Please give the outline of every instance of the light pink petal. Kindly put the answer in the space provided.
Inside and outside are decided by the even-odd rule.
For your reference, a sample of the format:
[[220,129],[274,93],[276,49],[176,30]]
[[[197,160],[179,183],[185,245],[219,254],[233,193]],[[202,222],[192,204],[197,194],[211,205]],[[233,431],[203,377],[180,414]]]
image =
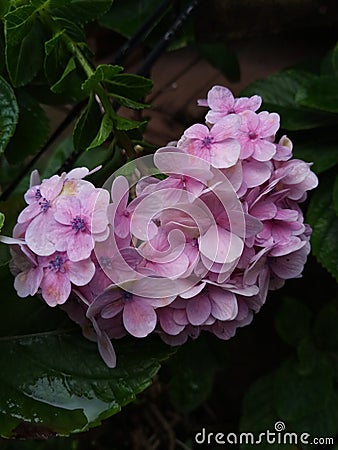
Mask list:
[[240,140],[241,145],[241,149],[240,158],[243,159],[249,158],[254,152],[255,150],[255,142],[249,139],[245,138]]
[[267,220],[271,219],[275,217],[277,213],[277,208],[275,204],[272,202],[267,200],[265,201],[261,201],[254,205],[250,210],[250,214],[251,214],[256,217],[263,220]]
[[242,240],[234,234],[216,225],[212,225],[204,235],[199,238],[199,246],[200,252],[210,260],[217,263],[233,262],[236,258],[239,258],[243,250],[244,245]]
[[123,319],[124,325],[127,331],[132,335],[140,338],[145,337],[152,332],[155,328],[157,320],[157,317],[153,307],[136,300],[131,300],[126,302],[123,313]]
[[130,225],[131,217],[128,215],[122,214],[120,214],[115,216],[114,225],[114,231],[117,236],[123,239],[130,235]]
[[183,275],[189,267],[189,259],[185,254],[181,254],[179,257],[172,261],[168,261],[164,263],[159,263],[147,262],[146,266],[152,269],[155,273],[159,275],[170,279],[174,279],[179,277]]
[[86,232],[87,231],[81,232],[81,231],[77,233],[73,233],[68,235],[67,250],[67,254],[70,260],[75,262],[78,261],[83,260],[89,257],[94,247],[94,241],[91,235]]
[[49,306],[54,307],[59,304],[65,303],[69,297],[71,292],[71,284],[67,276],[60,272],[56,272],[49,271],[45,275],[41,283],[41,292],[43,298]]
[[25,244],[25,240],[22,238],[14,238],[1,235],[0,236],[0,242],[11,245],[15,245],[16,244],[21,245]]
[[248,111],[244,111],[241,115],[242,119],[241,130],[246,133],[251,132],[256,132],[259,126],[260,122],[259,116],[255,112],[247,110]]
[[242,112],[246,110],[256,111],[260,108],[262,101],[261,97],[257,95],[255,95],[249,98],[245,97],[238,98],[235,101],[234,109],[236,113]]
[[216,319],[223,320],[233,320],[236,316],[238,312],[238,306],[236,297],[234,293],[226,291],[220,288],[210,286],[209,291],[209,296],[211,300],[211,313]]
[[216,85],[208,92],[207,97],[208,107],[216,111],[221,111],[226,113],[233,108],[234,104],[234,97],[230,90],[225,87]]
[[23,223],[27,222],[31,220],[41,213],[41,208],[38,202],[32,202],[34,203],[30,203],[27,207],[22,210],[18,217],[18,223]]
[[[85,177],[90,173],[93,173],[93,171],[90,172],[88,168],[86,167],[80,167],[78,168],[73,169],[67,174],[66,178],[69,179],[81,179]],[[98,170],[97,168],[95,171]]]
[[50,201],[54,200],[60,193],[63,187],[64,181],[64,176],[53,175],[51,178],[43,180],[40,187],[40,191],[42,196],[43,197]]
[[129,194],[129,184],[127,179],[123,176],[118,176],[113,182],[111,190],[111,195],[113,203],[120,204],[121,201],[124,207],[125,206],[126,206]]
[[162,327],[163,331],[171,335],[176,335],[180,333],[185,327],[185,325],[180,325],[176,323],[173,319],[173,312],[171,309],[167,308],[158,308],[157,313],[161,327]]
[[[189,324],[189,321],[187,316],[186,309],[174,309],[173,314],[173,319],[177,324],[181,326],[185,326]],[[184,307],[186,307],[186,304],[184,304]]]
[[19,297],[24,297],[31,296],[35,295],[38,290],[43,277],[43,271],[41,267],[32,268],[24,272],[19,273],[15,278],[14,284],[14,288],[15,288]]
[[109,319],[114,317],[122,311],[124,307],[122,300],[118,300],[120,301],[113,301],[109,304],[104,307],[101,312],[101,317],[105,319]]
[[211,312],[211,304],[209,299],[207,295],[201,294],[197,296],[188,300],[187,299],[187,304],[186,311],[188,319],[191,324],[196,326],[201,325],[206,321],[209,316]]
[[207,99],[198,99],[197,102],[198,106],[208,107],[208,104]]
[[106,332],[102,331],[98,336],[97,342],[98,346],[98,349],[101,356],[104,361],[109,368],[115,368],[116,366],[116,354],[112,344]]
[[241,124],[241,120],[240,116],[234,114],[230,114],[225,117],[216,123],[212,128],[210,134],[214,137],[215,141],[219,142],[229,137],[234,137],[239,128]]
[[307,250],[305,246],[303,248],[293,253],[284,256],[276,257],[269,258],[269,265],[273,272],[279,277],[283,279],[289,279],[299,277],[303,270],[307,257]]
[[276,113],[268,113],[264,111],[258,114],[260,121],[260,126],[259,133],[261,137],[267,137],[274,136],[278,130],[279,128],[280,122],[280,118],[278,114]]
[[232,166],[237,163],[240,153],[240,146],[239,142],[235,139],[228,139],[220,143],[216,143],[212,145],[210,153],[211,155],[211,163],[214,167],[219,168],[227,168]]
[[194,297],[202,291],[206,284],[206,282],[201,282],[201,283],[194,286],[183,293],[180,294],[180,297],[185,299]]
[[276,152],[276,145],[268,141],[264,140],[261,139],[256,142],[254,146],[254,151],[252,156],[258,161],[268,161],[273,157]]
[[78,286],[82,286],[88,284],[92,279],[95,273],[95,264],[89,259],[77,262],[67,261],[65,265],[66,266],[67,274],[69,278],[72,283]]
[[36,170],[36,169],[32,171],[30,177],[30,187],[40,185],[41,181],[41,179],[38,170]]
[[51,225],[54,221],[53,215],[49,209],[46,213],[42,213],[35,217],[29,225],[28,225],[25,236],[26,242],[29,248],[35,253],[40,256],[47,256],[52,254],[55,250],[55,246],[53,242],[49,239],[49,233]]
[[56,221],[64,225],[71,225],[72,220],[77,216],[81,216],[82,208],[81,210],[81,205],[80,201],[76,198],[72,197],[61,197],[56,201],[55,208],[54,217]]
[[271,169],[269,164],[260,162],[253,159],[245,160],[242,163],[243,174],[243,178],[247,186],[250,188],[262,185],[266,181],[270,178],[271,174]]
[[[154,155],[154,163],[162,173],[171,174],[178,176],[184,176],[191,177],[204,183],[212,178],[212,174],[210,171],[210,164],[206,161],[194,155],[187,154],[181,149],[174,147],[164,147],[159,149],[158,149]],[[167,179],[164,186],[169,187],[166,183],[170,182]],[[209,134],[209,130],[207,130],[207,134]],[[162,180],[161,184],[163,184]]]
[[86,217],[91,219],[90,227],[93,234],[101,233],[105,231],[108,225],[107,209],[109,204],[109,194],[107,190],[101,189],[97,189],[95,193],[91,196],[95,198],[94,206],[89,210],[84,203],[84,209]]
[[211,331],[219,338],[225,340],[227,340],[234,336],[236,332],[236,328],[238,327],[238,323],[234,321],[217,321],[213,326],[212,324]]
[[208,127],[204,125],[200,124],[195,124],[190,127],[184,132],[184,136],[190,139],[197,139],[202,140],[207,136],[209,136],[210,131]]

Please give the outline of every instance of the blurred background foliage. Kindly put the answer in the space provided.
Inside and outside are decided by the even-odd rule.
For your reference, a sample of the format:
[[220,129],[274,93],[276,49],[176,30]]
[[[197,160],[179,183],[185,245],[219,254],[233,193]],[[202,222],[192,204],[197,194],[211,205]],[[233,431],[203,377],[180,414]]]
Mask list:
[[[264,109],[278,112],[281,117],[281,135],[286,133],[294,143],[294,156],[310,162],[321,183],[304,206],[307,221],[313,229],[311,254],[302,278],[289,281],[282,290],[269,294],[267,303],[249,327],[239,330],[235,338],[225,343],[207,334],[175,351],[155,340],[121,342],[117,351],[123,355],[117,370],[109,371],[97,356],[96,347],[82,338],[61,311],[51,311],[36,300],[23,301],[16,298],[8,268],[9,253],[0,246],[2,302],[0,349],[0,435],[19,439],[1,439],[1,447],[7,450],[172,449],[203,448],[194,442],[194,436],[204,428],[214,433],[274,431],[274,422],[283,421],[288,432],[310,433],[312,437],[335,437],[338,433],[338,140],[338,48],[337,42],[338,5],[332,1],[300,1],[236,0],[204,2],[193,1],[77,0],[0,0],[0,105],[0,225],[4,234],[10,234],[18,213],[23,206],[22,193],[27,189],[29,171],[37,166],[44,177],[80,165],[104,167],[93,179],[98,184],[129,158],[137,156],[135,148],[149,153],[155,147],[142,139],[147,126],[146,99],[152,84],[147,78],[155,61],[164,53],[188,46],[194,48],[232,82],[240,80],[240,64],[231,42],[256,36],[316,34],[322,54],[254,82],[243,90],[242,95],[261,94]],[[50,111],[62,111],[60,122],[56,127]],[[139,112],[139,120],[130,119],[125,109]],[[288,445],[287,449],[317,448],[312,445]],[[277,448],[281,445],[259,444],[259,449]],[[318,448],[338,448],[332,444]],[[128,64],[130,74],[121,68]]]

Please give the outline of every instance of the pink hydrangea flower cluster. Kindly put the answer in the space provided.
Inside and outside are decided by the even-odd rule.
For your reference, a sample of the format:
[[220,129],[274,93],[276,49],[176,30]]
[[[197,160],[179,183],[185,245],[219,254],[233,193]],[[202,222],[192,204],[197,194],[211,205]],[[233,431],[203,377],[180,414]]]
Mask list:
[[26,207],[19,215],[16,226],[13,231],[13,238],[2,238],[6,242],[15,245],[12,250],[13,259],[11,265],[15,274],[14,286],[19,296],[35,295],[38,291],[47,304],[52,307],[65,303],[70,296],[73,287],[86,285],[93,278],[95,271],[95,265],[90,258],[96,242],[106,239],[109,233],[108,222],[106,211],[109,203],[109,195],[107,191],[96,187],[91,183],[82,179],[91,172],[86,168],[77,168],[68,173],[64,173],[60,176],[56,175],[42,181],[36,171],[32,173],[30,187],[25,195]]
[[232,337],[238,328],[249,324],[266,300],[268,290],[280,288],[287,279],[300,277],[310,249],[310,227],[306,225],[299,204],[306,199],[307,191],[317,187],[317,180],[308,163],[292,158],[292,143],[285,135],[276,140],[280,118],[277,113],[257,112],[261,105],[261,97],[235,99],[227,88],[215,85],[198,104],[208,108],[205,125],[195,124],[188,128],[177,142],[157,150],[153,157],[143,157],[129,164],[126,170],[116,172],[106,184],[110,191],[96,188],[83,178],[89,171],[83,168],[42,181],[33,180],[24,198],[28,205],[19,216],[12,238],[2,238],[13,245],[13,264],[16,276],[15,287],[21,297],[39,293],[50,306],[61,304],[71,318],[81,325],[85,336],[98,342],[99,351],[109,367],[116,366],[116,357],[111,340],[128,334],[140,338],[156,332],[167,344],[181,345],[190,337],[195,338],[205,329],[223,340]]

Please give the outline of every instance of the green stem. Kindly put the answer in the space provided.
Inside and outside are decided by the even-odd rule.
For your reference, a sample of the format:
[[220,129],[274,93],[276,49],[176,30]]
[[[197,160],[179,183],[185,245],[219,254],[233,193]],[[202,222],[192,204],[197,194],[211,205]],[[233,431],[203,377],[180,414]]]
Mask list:
[[[116,113],[105,90],[103,85],[99,84],[95,89],[94,92],[99,98],[105,112],[109,115],[113,122],[114,133],[119,145],[124,148],[129,158],[133,159],[139,156],[135,151],[133,143],[125,131],[116,130]],[[62,32],[62,37],[68,49],[77,61],[89,79],[95,72],[95,68],[89,62],[79,47],[78,43],[71,39],[66,32]],[[62,30],[58,23],[53,18],[47,14],[41,14],[43,20],[55,34],[61,32]]]

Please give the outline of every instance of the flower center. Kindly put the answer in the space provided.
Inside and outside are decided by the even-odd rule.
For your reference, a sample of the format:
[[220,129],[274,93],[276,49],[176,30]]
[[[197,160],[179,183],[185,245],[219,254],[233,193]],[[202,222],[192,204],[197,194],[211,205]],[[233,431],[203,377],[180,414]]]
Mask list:
[[125,304],[126,303],[132,300],[133,295],[131,293],[124,291],[122,296],[122,300]]
[[50,261],[49,264],[48,268],[55,271],[55,272],[59,272],[64,273],[65,271],[63,267],[64,261],[62,257],[60,256],[56,256],[55,259]]
[[[41,211],[44,213],[48,212],[47,211],[51,206],[50,201],[45,198],[43,198],[39,203]],[[40,194],[41,196],[41,193]]]
[[257,138],[257,134],[254,132],[253,131],[249,132],[249,135],[248,135],[251,140],[253,140]]
[[202,147],[205,148],[210,149],[211,147],[211,145],[213,141],[213,137],[211,136],[207,136],[203,138],[202,143]]
[[86,226],[84,221],[81,217],[77,216],[71,221],[71,223],[72,229],[75,230],[75,233],[82,232],[86,230]]
[[37,201],[41,199],[42,197],[42,195],[40,189],[37,189],[35,194],[35,198]]

